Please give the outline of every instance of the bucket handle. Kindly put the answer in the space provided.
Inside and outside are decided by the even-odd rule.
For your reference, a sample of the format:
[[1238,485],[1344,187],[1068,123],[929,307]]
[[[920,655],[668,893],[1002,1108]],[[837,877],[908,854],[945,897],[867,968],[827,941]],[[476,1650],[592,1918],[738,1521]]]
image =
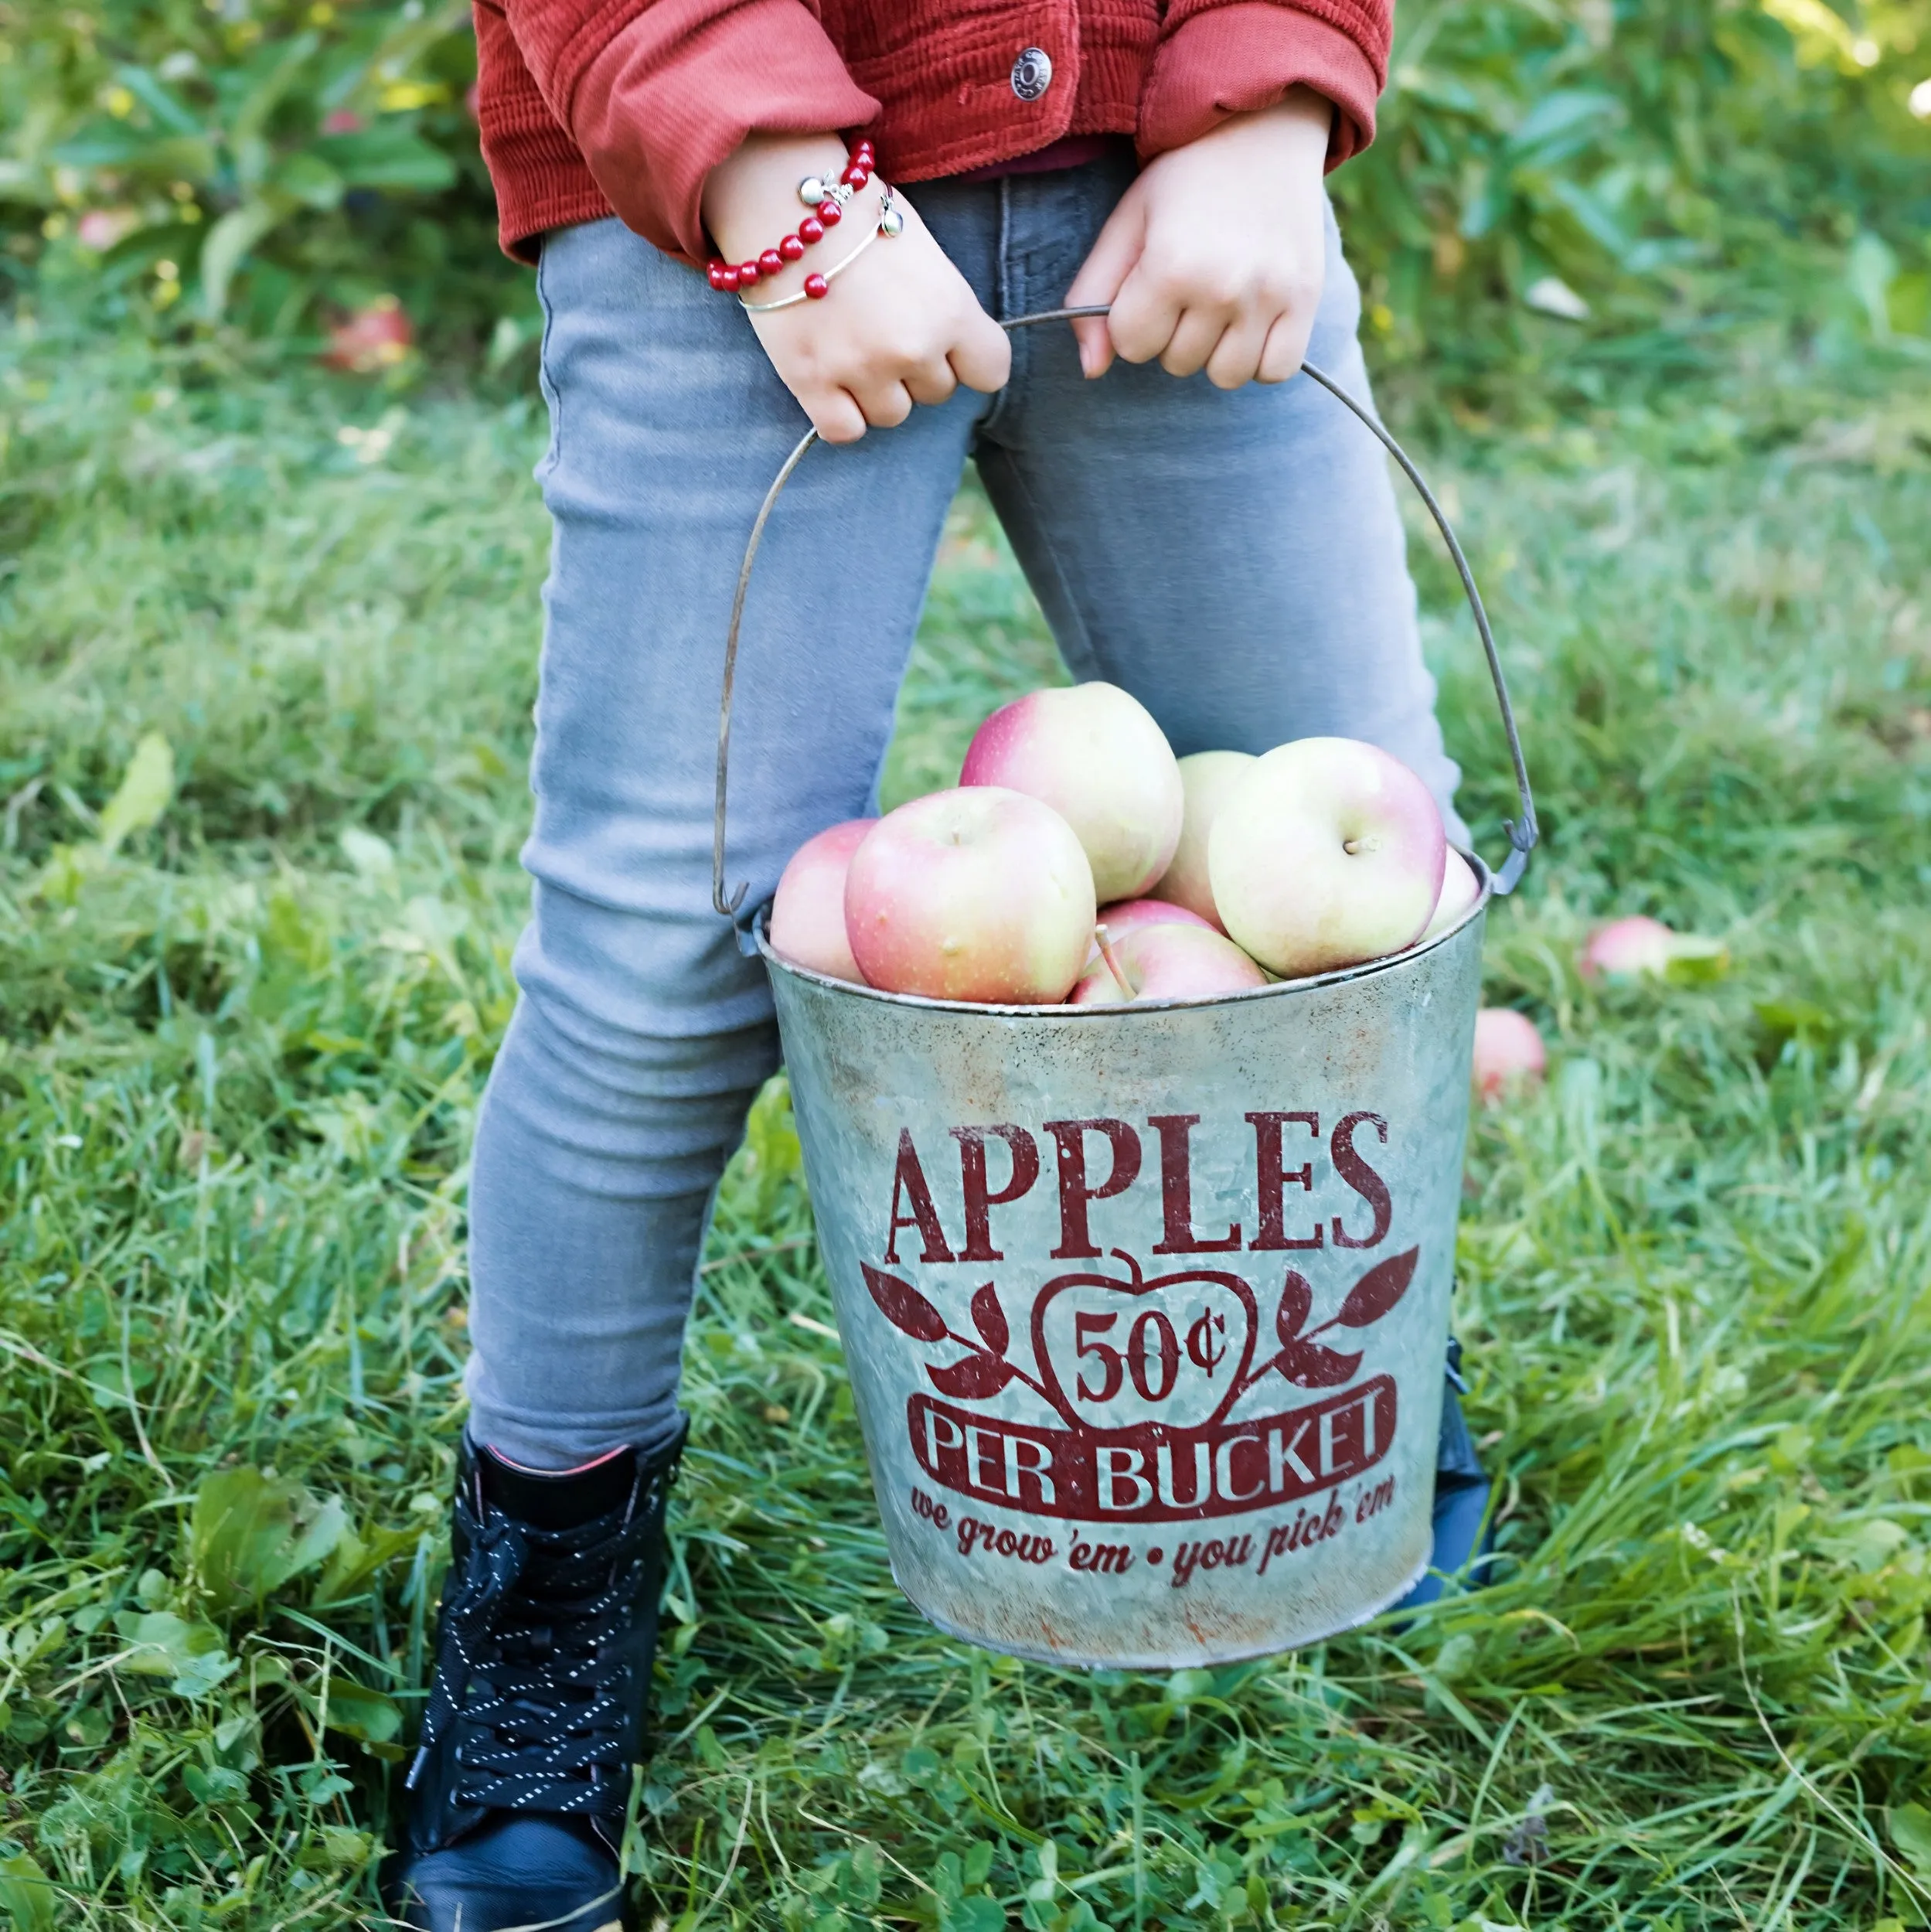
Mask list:
[[[1299,370],[1343,404],[1381,443],[1414,486],[1440,531],[1458,572],[1483,647],[1512,762],[1521,812],[1519,819],[1504,823],[1511,850],[1493,880],[1497,894],[1510,893],[1522,877],[1539,835],[1529,778],[1500,656],[1473,574],[1449,519],[1414,462],[1369,409],[1316,366],[1303,359]],[[752,528],[738,574],[725,650],[720,710],[713,830],[713,881],[714,909],[734,921],[748,891],[748,881],[740,883],[727,898],[724,884],[729,751],[735,670],[742,617],[752,569],[774,505],[802,458],[819,436],[815,427],[807,431],[789,454],[765,495]],[[1039,323],[1106,315],[1108,305],[1091,305],[1048,310],[1012,319],[1000,325],[1008,331]]]

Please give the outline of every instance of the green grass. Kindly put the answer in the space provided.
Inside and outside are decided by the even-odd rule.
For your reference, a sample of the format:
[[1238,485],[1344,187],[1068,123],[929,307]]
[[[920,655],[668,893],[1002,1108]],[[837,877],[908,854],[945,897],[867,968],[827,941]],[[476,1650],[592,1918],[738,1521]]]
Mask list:
[[[1496,606],[1548,833],[1529,889],[1491,925],[1488,997],[1532,1011],[1554,1048],[1546,1089],[1483,1116],[1471,1147],[1459,1276],[1475,1426],[1502,1478],[1505,1580],[1480,1597],[1290,1657],[1170,1678],[1072,1675],[990,1657],[933,1634],[896,1593],[886,1569],[781,1086],[768,1095],[725,1193],[687,1356],[695,1446],[678,1504],[656,1751],[634,1842],[649,1916],[671,1926],[1222,1927],[1849,1927],[1924,1924],[1931,1893],[1931,471],[1899,404],[1807,390],[1788,370],[1659,417],[1637,406],[1506,446],[1472,429],[1432,454]],[[540,430],[527,407],[419,398],[383,422],[359,390],[93,342],[12,340],[0,370],[0,1914],[21,1928],[333,1926],[363,1910],[424,1653],[461,1398],[464,1159],[477,1096],[508,1011],[543,522],[526,475]],[[904,704],[893,795],[942,780],[982,710],[1052,672],[1050,646],[981,507],[956,516]],[[1500,745],[1445,564],[1417,540],[1430,641],[1486,847],[1508,804]],[[1595,990],[1572,963],[1592,919],[1640,909],[1728,941],[1735,967],[1715,985]],[[158,822],[106,851],[98,817],[148,733],[172,747],[176,788]]]

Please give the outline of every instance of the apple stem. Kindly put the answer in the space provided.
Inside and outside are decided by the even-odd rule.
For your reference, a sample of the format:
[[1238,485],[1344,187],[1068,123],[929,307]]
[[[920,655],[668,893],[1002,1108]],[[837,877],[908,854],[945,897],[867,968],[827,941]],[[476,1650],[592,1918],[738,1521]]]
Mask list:
[[1096,941],[1104,961],[1126,1000],[1130,1002],[1136,998],[1136,993],[1115,951],[1107,928],[1104,923],[1098,923],[1095,929]]

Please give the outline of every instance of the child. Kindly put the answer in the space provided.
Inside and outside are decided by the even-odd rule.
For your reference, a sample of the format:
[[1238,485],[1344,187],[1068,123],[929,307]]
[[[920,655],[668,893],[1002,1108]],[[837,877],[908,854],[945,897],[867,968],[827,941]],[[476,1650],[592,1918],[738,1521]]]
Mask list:
[[[681,1338],[712,1192],[778,1048],[765,975],[710,902],[713,785],[720,659],[739,560],[761,498],[808,420],[833,445],[802,465],[767,534],[737,667],[730,861],[757,908],[807,837],[869,808],[929,569],[963,462],[972,457],[1074,676],[1117,682],[1153,711],[1178,754],[1337,733],[1386,746],[1428,781],[1461,843],[1388,473],[1373,438],[1296,370],[1304,352],[1364,397],[1357,295],[1321,180],[1369,139],[1390,26],[1384,0],[477,0],[482,126],[509,250],[537,264],[551,441],[537,472],[555,527],[534,754],[533,917],[516,955],[522,1000],[489,1086],[470,1191],[473,1358],[438,1658],[390,1899],[407,1925],[474,1932],[540,1923],[574,1932],[628,1927],[615,1850],[641,1740],[661,1576],[663,1498],[683,1436],[676,1401]],[[994,319],[1075,303],[1112,303],[1109,319],[1005,333]]]

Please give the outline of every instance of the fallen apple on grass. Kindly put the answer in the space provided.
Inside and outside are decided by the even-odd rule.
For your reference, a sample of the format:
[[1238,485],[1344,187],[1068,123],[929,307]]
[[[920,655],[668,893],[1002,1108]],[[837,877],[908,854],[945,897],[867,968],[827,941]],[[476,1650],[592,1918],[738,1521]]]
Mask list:
[[135,209],[129,207],[93,208],[81,214],[76,228],[76,237],[82,247],[97,253],[107,253],[141,225],[141,216]]
[[1093,882],[1101,902],[1127,900],[1144,894],[1169,867],[1181,833],[1184,798],[1178,765],[1160,727],[1139,702],[1117,686],[1096,681],[1068,687],[1040,690],[996,710],[979,727],[967,751],[960,776],[961,787],[998,786],[1027,794],[1053,808],[1071,826],[1089,860]]
[[1474,1034],[1473,1079],[1476,1094],[1484,1105],[1494,1103],[1510,1089],[1539,1083],[1546,1069],[1547,1052],[1538,1030],[1529,1017],[1514,1009],[1483,1007],[1477,1012]]
[[1225,931],[1214,905],[1208,867],[1208,841],[1217,815],[1240,779],[1257,762],[1253,755],[1231,751],[1211,751],[1191,755],[1177,762],[1184,794],[1181,833],[1169,867],[1151,889],[1153,897],[1180,905],[1200,915],[1218,930]]
[[1364,741],[1326,736],[1296,740],[1264,755],[1238,780],[1217,813],[1207,844],[1213,900],[1230,938],[1262,965],[1286,977],[1303,976],[1373,960],[1405,949],[1422,934],[1442,894],[1447,848],[1440,813],[1423,781],[1390,754]]
[[1208,997],[1250,990],[1268,983],[1266,973],[1229,939],[1202,923],[1143,925],[1115,936],[1102,921],[1113,956],[1090,966],[1069,998],[1074,1005],[1117,1004],[1137,1000]]
[[983,784],[942,791],[903,805],[875,823],[851,855],[843,897],[846,931],[855,961],[868,984],[887,991],[979,1003],[1037,1004],[1061,1003],[1080,975],[1092,938],[1097,910],[1091,868],[1078,837],[1057,812],[1035,797],[1003,787]]
[[396,366],[406,359],[414,339],[411,321],[396,297],[385,295],[331,327],[322,359],[329,368],[361,374],[373,373]]
[[1729,969],[1728,949],[1720,941],[1698,935],[1678,934],[1662,922],[1645,915],[1632,915],[1606,923],[1592,933],[1579,955],[1579,969],[1584,980],[1663,978],[1677,983],[1703,983],[1721,979]]
[[797,850],[781,876],[769,920],[768,932],[772,949],[788,962],[838,979],[863,983],[848,938],[845,910],[846,884],[852,855],[878,820],[865,817],[839,823],[815,836]]

